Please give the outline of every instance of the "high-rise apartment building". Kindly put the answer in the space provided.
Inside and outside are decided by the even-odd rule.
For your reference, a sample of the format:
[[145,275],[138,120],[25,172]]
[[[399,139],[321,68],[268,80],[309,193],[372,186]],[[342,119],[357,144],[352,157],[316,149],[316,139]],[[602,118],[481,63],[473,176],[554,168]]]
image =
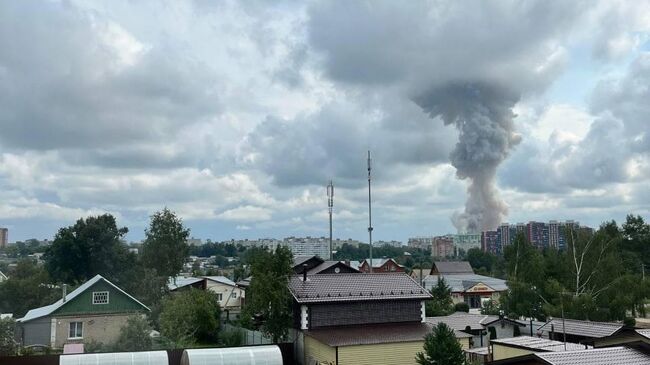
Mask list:
[[6,228],[0,228],[0,249],[3,249],[7,247],[8,245],[8,229]]
[[502,245],[499,241],[499,231],[484,231],[481,235],[481,247],[483,251],[488,252],[495,254],[502,254]]
[[526,226],[526,236],[529,242],[534,246],[538,248],[544,248],[549,246],[549,229],[546,223],[541,222],[537,222],[531,221]]
[[455,256],[456,252],[453,239],[453,235],[442,236],[434,237],[432,241],[432,257],[438,258],[451,257]]

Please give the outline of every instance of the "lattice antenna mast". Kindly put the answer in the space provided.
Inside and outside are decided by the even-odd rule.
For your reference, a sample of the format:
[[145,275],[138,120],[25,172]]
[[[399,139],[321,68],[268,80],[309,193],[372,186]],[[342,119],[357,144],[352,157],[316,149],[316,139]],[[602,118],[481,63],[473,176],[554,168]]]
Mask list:
[[327,186],[328,205],[329,215],[329,242],[330,260],[333,260],[333,252],[332,229],[332,220],[333,206],[334,190],[334,186],[332,180],[330,180],[328,185]]
[[368,228],[369,238],[369,243],[370,265],[370,273],[374,272],[373,271],[373,262],[372,247],[373,249],[372,240],[372,233],[373,229],[372,224],[372,211],[371,206],[372,208],[371,199],[371,161],[372,163],[370,150],[368,150],[367,166],[368,170],[368,195],[369,217],[369,224]]

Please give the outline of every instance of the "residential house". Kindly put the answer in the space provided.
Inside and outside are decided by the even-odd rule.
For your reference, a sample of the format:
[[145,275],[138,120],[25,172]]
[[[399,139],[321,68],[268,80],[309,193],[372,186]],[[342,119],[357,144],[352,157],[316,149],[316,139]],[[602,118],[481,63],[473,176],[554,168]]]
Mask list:
[[539,352],[547,352],[570,351],[585,350],[591,348],[590,346],[572,343],[566,343],[542,338],[526,336],[515,337],[500,339],[491,339],[489,347],[492,361],[494,361],[517,357]]
[[293,261],[293,265],[292,269],[295,274],[302,274],[306,269],[308,275],[321,274],[355,273],[361,273],[357,268],[352,267],[347,263],[339,261],[327,261],[317,256],[296,256]]
[[[398,272],[402,273],[405,272],[404,267],[391,258],[373,258],[372,263],[373,273],[394,273]],[[366,259],[361,262],[359,267],[360,271],[367,273],[370,272],[370,259]]]
[[457,312],[447,316],[427,317],[426,321],[431,324],[444,323],[455,330],[464,332],[472,335],[470,348],[487,346],[491,326],[497,339],[502,338],[513,337],[515,334],[515,327],[524,328],[525,326],[524,322],[503,317],[490,315],[474,314],[462,312]]
[[[293,298],[294,326],[297,330],[297,357],[304,364],[415,364],[415,354],[423,350],[424,336],[431,331],[432,325],[426,322],[424,308],[425,301],[431,299],[431,294],[406,274],[363,274],[349,273],[310,275],[295,275],[290,279],[289,288]],[[463,347],[468,348],[470,335],[457,332],[457,336]]]
[[539,328],[538,335],[547,338],[555,340],[563,341],[565,336],[567,342],[582,343],[593,343],[598,340],[612,336],[622,331],[625,326],[621,323],[611,322],[599,322],[578,320],[570,319],[552,318]]
[[206,279],[202,278],[192,277],[185,277],[179,276],[174,278],[170,277],[167,284],[168,289],[172,292],[178,292],[191,289],[192,288],[202,290],[206,290]]
[[623,328],[610,336],[594,339],[586,342],[591,344],[596,348],[608,347],[624,345],[629,346],[639,344],[650,346],[650,329],[643,329]]
[[145,305],[100,275],[97,275],[68,294],[64,292],[61,299],[50,305],[30,310],[25,316],[17,320],[18,335],[23,346],[36,345],[42,345],[54,348],[62,348],[65,344],[95,341],[101,343],[110,343],[116,341],[129,316],[141,315],[150,311]]
[[221,309],[230,313],[240,313],[245,300],[245,290],[237,285],[235,282],[223,276],[205,276],[206,281],[205,286],[206,289],[216,293]]
[[467,261],[435,261],[429,275],[424,280],[424,286],[430,290],[437,284],[439,278],[443,278],[445,282],[451,289],[453,302],[456,303],[464,302],[468,304],[471,312],[478,313],[485,303],[489,301],[498,302],[500,295],[508,289],[505,280],[481,275],[475,274]]
[[527,355],[490,362],[491,365],[641,365],[650,364],[650,354],[646,351],[632,348],[620,347],[612,347],[610,348],[553,352],[538,352]]

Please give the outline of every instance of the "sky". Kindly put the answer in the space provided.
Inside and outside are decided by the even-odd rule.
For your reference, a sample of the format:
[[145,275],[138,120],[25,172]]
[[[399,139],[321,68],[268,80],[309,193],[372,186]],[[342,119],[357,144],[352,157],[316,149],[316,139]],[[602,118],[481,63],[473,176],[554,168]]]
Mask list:
[[52,238],[60,227],[71,225],[81,217],[109,213],[130,230],[127,240],[140,241],[152,213],[167,206],[181,216],[194,237],[217,239],[328,235],[326,183],[334,181],[334,237],[367,239],[367,150],[373,154],[373,239],[406,241],[411,236],[444,234],[472,228],[485,229],[498,223],[573,219],[594,227],[607,220],[623,221],[627,214],[650,216],[650,1],[387,1],[28,1],[0,1],[0,225],[9,228],[10,241]]

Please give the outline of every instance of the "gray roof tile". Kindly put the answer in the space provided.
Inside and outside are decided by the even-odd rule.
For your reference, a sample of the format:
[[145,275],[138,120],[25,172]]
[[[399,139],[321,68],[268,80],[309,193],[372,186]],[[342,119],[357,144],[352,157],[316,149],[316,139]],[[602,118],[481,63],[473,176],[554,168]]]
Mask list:
[[566,342],[566,350],[565,349],[565,344],[560,341],[556,341],[543,338],[524,336],[490,340],[490,343],[522,348],[526,348],[534,351],[551,352],[564,351],[583,350],[592,347],[590,346],[586,347],[585,345]]
[[435,261],[432,270],[432,274],[434,269],[437,269],[438,272],[442,274],[475,274],[469,262],[467,261]]
[[650,364],[650,355],[644,353],[634,349],[622,347],[611,347],[613,348],[593,349],[588,350],[546,353],[537,353],[534,355],[551,365],[646,365]]
[[362,274],[354,273],[342,273],[338,274],[324,274],[308,276],[307,281],[303,281],[302,275],[295,275],[290,278],[289,288],[293,296],[298,303],[311,303],[380,300],[407,299],[428,299],[432,297],[430,293],[409,276],[403,273],[388,274],[380,273],[371,274],[367,273]]
[[[600,338],[610,336],[622,328],[624,324],[611,322],[597,322],[577,320],[569,319],[565,319],[566,329],[566,334],[595,338]],[[547,333],[551,331],[551,326],[553,326],[553,330],[557,333],[563,333],[563,320],[560,318],[553,318],[540,327],[539,330]]]

